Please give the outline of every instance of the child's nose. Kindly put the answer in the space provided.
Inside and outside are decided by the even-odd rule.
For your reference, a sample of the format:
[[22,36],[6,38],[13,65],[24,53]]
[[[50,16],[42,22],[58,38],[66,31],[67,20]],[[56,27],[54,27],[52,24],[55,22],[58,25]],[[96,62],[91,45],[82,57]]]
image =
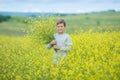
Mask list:
[[61,26],[60,29],[62,28]]

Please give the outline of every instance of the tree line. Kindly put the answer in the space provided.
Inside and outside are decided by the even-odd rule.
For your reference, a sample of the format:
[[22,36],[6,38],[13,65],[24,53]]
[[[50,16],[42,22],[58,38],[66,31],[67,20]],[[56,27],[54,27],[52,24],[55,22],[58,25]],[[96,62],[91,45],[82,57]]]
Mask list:
[[6,16],[0,15],[0,22],[8,21],[11,17],[12,16]]

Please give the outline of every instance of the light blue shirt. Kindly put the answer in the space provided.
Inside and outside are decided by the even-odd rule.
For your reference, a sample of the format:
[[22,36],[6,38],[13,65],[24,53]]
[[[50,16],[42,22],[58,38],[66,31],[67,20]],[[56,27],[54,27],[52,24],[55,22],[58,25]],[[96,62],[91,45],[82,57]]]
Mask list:
[[[72,46],[72,42],[69,35],[65,33],[61,34],[56,33],[55,35],[54,33],[54,37],[56,42],[57,47],[58,46],[62,48],[59,50],[57,50],[57,53],[62,55],[65,56],[66,56],[68,51],[71,50]],[[46,48],[49,49],[52,47],[50,44],[47,44]]]

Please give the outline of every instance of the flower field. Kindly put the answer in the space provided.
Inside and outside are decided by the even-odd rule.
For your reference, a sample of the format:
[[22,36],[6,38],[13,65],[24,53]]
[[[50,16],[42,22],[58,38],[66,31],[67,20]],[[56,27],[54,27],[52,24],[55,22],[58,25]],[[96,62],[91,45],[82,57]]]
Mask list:
[[54,65],[52,62],[53,58],[53,49],[49,50],[46,50],[46,45],[41,42],[39,44],[34,42],[31,38],[26,36],[24,37],[16,37],[0,36],[0,80],[120,80],[120,32],[114,32],[116,31],[110,32],[105,32],[99,33],[101,32],[95,32],[90,31],[86,32],[79,32],[76,34],[71,34],[71,38],[73,42],[72,50],[67,54],[69,55],[58,64]]

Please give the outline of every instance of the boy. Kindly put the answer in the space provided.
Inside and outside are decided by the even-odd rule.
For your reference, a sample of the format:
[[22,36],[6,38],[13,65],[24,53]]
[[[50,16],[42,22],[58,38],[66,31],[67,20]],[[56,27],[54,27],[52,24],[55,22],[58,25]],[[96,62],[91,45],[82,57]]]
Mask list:
[[46,48],[49,49],[52,47],[53,47],[55,51],[54,56],[54,62],[55,64],[59,62],[61,59],[62,58],[64,58],[67,54],[68,51],[71,50],[72,44],[72,42],[69,35],[65,33],[66,23],[63,19],[59,19],[56,24],[57,27],[57,31],[59,31],[55,34],[54,35],[55,40],[53,40],[48,44],[47,44]]

